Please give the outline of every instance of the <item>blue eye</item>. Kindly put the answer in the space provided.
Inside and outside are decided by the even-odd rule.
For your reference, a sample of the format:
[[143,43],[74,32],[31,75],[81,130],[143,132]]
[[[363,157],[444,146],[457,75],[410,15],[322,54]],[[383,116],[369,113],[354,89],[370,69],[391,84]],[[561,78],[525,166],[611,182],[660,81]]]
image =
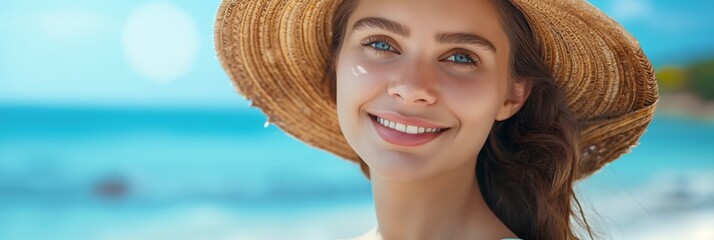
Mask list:
[[469,64],[473,62],[474,62],[470,57],[464,54],[455,54],[451,56],[447,59],[447,60],[462,64]]
[[379,41],[378,41],[370,44],[370,46],[376,49],[385,51],[389,51],[392,47],[387,43]]

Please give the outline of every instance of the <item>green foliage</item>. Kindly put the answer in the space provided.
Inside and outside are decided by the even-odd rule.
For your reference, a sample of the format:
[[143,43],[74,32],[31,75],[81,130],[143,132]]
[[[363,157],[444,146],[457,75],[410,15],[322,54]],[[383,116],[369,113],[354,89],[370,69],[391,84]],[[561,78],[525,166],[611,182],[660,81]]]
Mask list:
[[714,59],[710,59],[708,60],[700,61],[693,64],[687,68],[687,88],[695,93],[700,97],[705,100],[714,100]]
[[657,78],[660,90],[664,92],[678,91],[683,89],[685,87],[686,79],[686,73],[684,69],[678,67],[670,66],[669,66],[658,69],[656,72],[656,78]]
[[665,92],[684,91],[693,93],[697,97],[706,101],[714,101],[714,59],[707,59],[703,60],[697,61],[684,67],[671,66],[667,66],[656,69],[656,76],[660,91],[664,93]]

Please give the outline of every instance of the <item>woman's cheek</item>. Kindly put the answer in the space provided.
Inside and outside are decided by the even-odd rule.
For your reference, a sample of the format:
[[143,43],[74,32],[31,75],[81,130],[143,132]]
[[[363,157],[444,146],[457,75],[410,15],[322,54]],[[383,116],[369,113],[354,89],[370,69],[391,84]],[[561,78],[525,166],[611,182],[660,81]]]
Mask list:
[[336,81],[337,93],[337,106],[338,114],[341,120],[358,117],[361,109],[375,93],[379,83],[378,74],[375,74],[369,66],[352,54],[345,54],[340,57],[340,61],[337,67],[337,77]]
[[485,124],[491,122],[495,119],[495,114],[499,105],[498,90],[495,84],[485,76],[480,76],[476,75],[468,79],[453,79],[441,82],[442,87],[440,96],[445,103],[457,116],[463,123],[467,123]]
[[[380,64],[367,61],[354,60],[344,62],[338,70],[337,82],[338,88],[338,93],[342,93],[344,98],[357,99],[364,99],[365,97],[372,96],[380,91],[385,86],[389,72],[386,67]],[[340,94],[338,94],[338,98],[340,98]]]

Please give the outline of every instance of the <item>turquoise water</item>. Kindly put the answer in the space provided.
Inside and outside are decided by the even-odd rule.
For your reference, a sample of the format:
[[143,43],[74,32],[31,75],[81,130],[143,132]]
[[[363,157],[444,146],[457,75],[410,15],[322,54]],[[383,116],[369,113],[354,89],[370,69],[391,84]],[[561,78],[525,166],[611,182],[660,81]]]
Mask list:
[[[287,136],[274,126],[264,127],[265,117],[255,110],[235,109],[113,109],[66,107],[4,106],[0,110],[0,239],[95,239],[287,239],[334,239],[355,236],[375,225],[369,185],[357,167]],[[714,192],[711,182],[714,171],[712,140],[714,124],[657,115],[635,149],[579,185],[586,199],[604,214],[615,213],[631,207],[616,199],[624,199],[636,205],[628,211],[630,218],[640,212],[656,217],[661,212],[712,209]],[[627,228],[632,220],[621,216],[617,226]],[[672,197],[686,190],[689,197],[672,202]],[[615,199],[617,208],[602,205]],[[713,218],[710,213],[703,221],[710,224]],[[36,226],[44,226],[38,233]]]

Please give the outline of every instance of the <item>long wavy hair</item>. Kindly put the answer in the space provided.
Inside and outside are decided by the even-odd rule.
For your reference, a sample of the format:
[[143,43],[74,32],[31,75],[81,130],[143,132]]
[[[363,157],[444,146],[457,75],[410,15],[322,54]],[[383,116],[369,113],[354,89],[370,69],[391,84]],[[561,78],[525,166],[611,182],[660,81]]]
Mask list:
[[[508,36],[511,47],[510,58],[510,72],[512,79],[530,81],[531,92],[523,107],[509,119],[494,124],[484,145],[478,155],[478,162],[475,170],[479,187],[488,206],[503,223],[521,239],[578,239],[571,227],[571,218],[585,229],[591,239],[595,239],[573,188],[579,174],[579,145],[580,131],[577,121],[569,110],[564,92],[557,85],[552,74],[544,61],[541,46],[533,34],[529,24],[523,13],[509,1],[501,0],[490,0],[499,13],[502,28]],[[331,52],[325,77],[325,83],[330,89],[334,102],[336,98],[336,72],[334,64],[343,40],[348,20],[357,5],[357,0],[343,0],[335,10],[332,20]],[[359,161],[362,171],[369,179],[369,169],[364,161]]]

